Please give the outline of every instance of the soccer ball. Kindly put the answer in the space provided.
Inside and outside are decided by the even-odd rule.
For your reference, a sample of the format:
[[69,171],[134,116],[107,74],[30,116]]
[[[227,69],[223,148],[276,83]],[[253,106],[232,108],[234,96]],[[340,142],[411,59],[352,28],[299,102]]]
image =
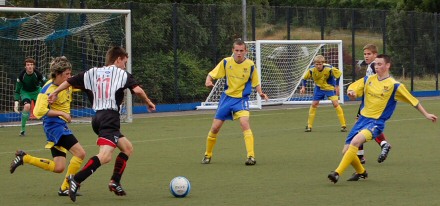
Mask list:
[[188,195],[190,191],[191,187],[191,185],[188,179],[182,176],[178,176],[174,178],[173,178],[170,183],[170,191],[173,196],[178,197],[184,197]]

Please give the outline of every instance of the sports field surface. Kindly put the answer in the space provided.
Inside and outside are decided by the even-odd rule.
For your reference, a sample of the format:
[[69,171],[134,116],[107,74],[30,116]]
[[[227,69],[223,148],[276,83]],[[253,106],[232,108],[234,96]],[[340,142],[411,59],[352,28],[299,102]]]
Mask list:
[[[251,125],[255,138],[255,147],[257,164],[253,166],[245,166],[246,155],[243,137],[238,122],[226,122],[219,135],[211,163],[205,166],[200,163],[204,154],[206,137],[212,121],[214,111],[200,111],[142,115],[136,117],[132,124],[122,124],[122,131],[134,144],[134,153],[130,158],[121,182],[128,195],[124,197],[119,197],[108,191],[107,185],[111,176],[114,161],[101,167],[82,184],[79,192],[83,195],[74,203],[67,197],[58,197],[57,192],[64,174],[51,173],[29,165],[19,166],[13,175],[9,174],[9,165],[13,158],[15,150],[22,149],[34,156],[51,158],[50,151],[44,149],[45,136],[41,125],[28,127],[27,137],[18,137],[19,127],[0,128],[0,164],[0,199],[1,205],[138,205],[346,205],[440,205],[440,160],[439,156],[440,140],[440,122],[434,124],[427,120],[415,109],[404,103],[399,103],[393,117],[388,121],[385,133],[392,146],[390,154],[385,162],[379,164],[376,160],[381,148],[373,141],[365,144],[366,166],[370,178],[356,182],[346,182],[354,171],[350,166],[335,185],[327,179],[328,173],[337,167],[341,159],[341,150],[347,133],[341,133],[335,110],[330,105],[320,105],[312,132],[304,133],[309,105],[284,107],[266,107],[262,110],[251,112]],[[95,143],[96,137],[89,124],[69,124],[72,130],[87,151],[86,160],[99,151]],[[188,197],[176,198],[169,193],[169,181],[176,176],[186,176],[191,182],[192,189]],[[348,123],[348,128],[352,128],[359,103],[349,103],[342,106]],[[430,112],[440,116],[440,98],[427,98],[420,102]]]

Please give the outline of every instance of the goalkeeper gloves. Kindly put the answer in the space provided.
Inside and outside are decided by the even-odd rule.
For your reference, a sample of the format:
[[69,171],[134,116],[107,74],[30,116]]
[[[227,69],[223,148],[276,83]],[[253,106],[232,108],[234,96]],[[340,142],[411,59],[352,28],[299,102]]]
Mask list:
[[14,112],[19,113],[20,113],[18,109],[19,105],[19,103],[20,102],[16,101],[14,103]]

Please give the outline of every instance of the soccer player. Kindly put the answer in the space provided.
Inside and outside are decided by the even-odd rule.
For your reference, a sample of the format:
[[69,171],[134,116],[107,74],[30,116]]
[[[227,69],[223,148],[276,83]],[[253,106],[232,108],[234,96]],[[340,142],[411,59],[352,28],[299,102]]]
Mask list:
[[[366,76],[370,76],[376,74],[375,67],[375,63],[374,61],[378,54],[378,50],[376,46],[372,44],[368,44],[363,47],[364,61],[367,65],[366,74]],[[382,132],[380,135],[375,138],[375,140],[381,148],[381,153],[378,157],[377,161],[380,163],[384,161],[387,157],[390,150],[391,150],[391,146],[387,141],[386,137]],[[357,155],[363,165],[366,161],[364,155],[363,143],[359,148]],[[360,115],[360,111],[363,104],[361,104],[359,109],[357,115],[356,119],[358,119]],[[354,179],[350,181],[356,181],[359,179]]]
[[70,161],[64,180],[59,190],[58,195],[63,196],[68,196],[68,190],[69,186],[66,178],[70,175],[78,172],[85,156],[85,151],[66,124],[71,121],[70,110],[70,104],[72,100],[72,86],[59,93],[59,98],[49,106],[48,101],[48,95],[57,88],[57,87],[71,76],[71,63],[64,57],[57,57],[50,63],[51,78],[43,87],[37,99],[33,113],[38,119],[43,118],[43,125],[47,140],[47,144],[45,148],[50,149],[53,159],[51,160],[32,156],[23,151],[17,151],[10,167],[10,173],[13,174],[17,167],[26,163],[54,173],[62,173],[66,167],[66,154],[68,150],[73,156]]
[[362,178],[364,179],[368,177],[368,173],[361,163],[356,154],[360,145],[366,142],[376,138],[384,131],[385,123],[392,115],[396,107],[397,101],[409,103],[413,106],[429,120],[436,123],[437,116],[426,111],[418,100],[408,92],[404,85],[398,82],[390,76],[391,60],[388,55],[383,54],[376,56],[375,65],[376,74],[359,79],[348,87],[347,95],[352,99],[363,96],[363,105],[361,108],[360,116],[358,120],[347,137],[345,143],[343,150],[344,155],[338,167],[327,176],[331,182],[336,183],[348,166],[352,165],[356,171],[353,175],[358,179]]
[[257,92],[263,100],[268,100],[267,95],[262,92],[258,72],[252,60],[246,58],[247,51],[247,47],[244,41],[238,39],[234,41],[232,48],[233,56],[225,58],[219,62],[217,66],[207,75],[205,85],[210,88],[214,86],[213,81],[215,79],[226,78],[226,83],[225,90],[222,94],[219,103],[218,108],[216,113],[206,140],[206,149],[202,164],[209,164],[211,161],[214,147],[216,143],[218,134],[223,124],[226,120],[239,119],[244,137],[245,145],[247,152],[247,160],[245,161],[245,165],[255,165],[256,163],[254,149],[254,136],[251,130],[249,120],[250,113],[249,110],[249,96],[251,93],[253,87],[255,87]]
[[120,183],[121,178],[126,166],[129,157],[133,151],[132,143],[120,132],[120,108],[124,95],[124,90],[128,88],[145,102],[150,112],[155,111],[155,105],[151,101],[132,75],[125,70],[128,57],[128,53],[122,47],[111,47],[106,54],[106,66],[98,68],[92,68],[84,72],[74,76],[63,83],[54,91],[49,96],[49,102],[54,101],[59,93],[70,86],[84,90],[87,92],[89,98],[93,103],[93,108],[96,113],[92,120],[92,127],[94,131],[98,136],[97,144],[99,147],[99,153],[89,159],[83,168],[75,175],[68,176],[69,186],[69,195],[72,201],[76,201],[77,192],[80,187],[80,184],[96,171],[102,165],[111,161],[113,152],[117,146],[121,151],[116,158],[112,177],[108,186],[110,191],[119,196],[124,196],[126,193]]
[[312,79],[315,83],[313,98],[313,100],[309,110],[308,122],[306,127],[305,132],[311,132],[316,114],[316,111],[320,101],[326,97],[330,99],[336,111],[339,120],[341,125],[341,132],[347,132],[346,123],[342,107],[338,104],[338,96],[335,95],[335,89],[336,79],[340,78],[342,72],[337,68],[325,63],[325,57],[321,55],[317,55],[314,59],[314,65],[309,68],[306,72],[303,78],[303,82],[302,86],[300,90],[300,94],[305,94],[305,87],[307,83],[307,79]]
[[26,130],[26,124],[28,120],[30,115],[31,105],[32,101],[36,101],[42,85],[46,82],[46,78],[38,71],[35,68],[36,61],[32,58],[29,57],[25,59],[25,68],[18,76],[15,88],[14,99],[14,112],[19,113],[19,109],[20,99],[23,106],[21,117],[21,127],[20,136],[25,136]]

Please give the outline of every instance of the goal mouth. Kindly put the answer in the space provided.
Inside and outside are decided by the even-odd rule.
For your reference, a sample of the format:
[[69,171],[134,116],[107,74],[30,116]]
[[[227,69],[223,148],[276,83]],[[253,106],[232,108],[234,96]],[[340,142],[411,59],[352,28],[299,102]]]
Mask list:
[[[255,62],[260,76],[260,84],[264,93],[268,95],[269,101],[262,101],[259,95],[256,95],[255,89],[251,92],[249,104],[250,108],[261,108],[266,105],[297,104],[310,104],[313,100],[313,94],[314,84],[313,80],[308,80],[306,86],[306,92],[300,95],[301,82],[305,73],[311,66],[316,55],[323,55],[327,63],[337,68],[343,72],[342,51],[342,40],[259,40],[255,41],[250,41],[246,42],[248,50],[248,58]],[[225,78],[218,80],[205,101],[196,109],[216,109],[222,93],[224,90]],[[344,86],[340,80],[339,87],[339,102],[344,103],[343,92]],[[319,101],[324,104],[332,102],[329,100]],[[343,80],[343,75],[339,78]]]
[[[0,101],[0,122],[19,122],[22,116],[13,112],[14,101],[13,97],[17,76],[24,68],[24,59],[29,56],[36,60],[36,69],[49,79],[49,64],[53,58],[60,56],[66,56],[72,64],[72,76],[94,67],[100,67],[105,65],[105,58],[107,50],[112,46],[120,46],[125,48],[127,52],[131,54],[131,10],[95,9],[71,9],[0,7],[0,45],[2,45],[0,55],[0,89],[3,95]],[[86,94],[82,92],[73,92],[72,97],[71,109],[72,123],[88,121],[94,114]],[[126,122],[132,122],[132,105],[131,94],[126,94],[121,111],[121,119]],[[131,58],[127,63],[127,71],[131,73]]]

